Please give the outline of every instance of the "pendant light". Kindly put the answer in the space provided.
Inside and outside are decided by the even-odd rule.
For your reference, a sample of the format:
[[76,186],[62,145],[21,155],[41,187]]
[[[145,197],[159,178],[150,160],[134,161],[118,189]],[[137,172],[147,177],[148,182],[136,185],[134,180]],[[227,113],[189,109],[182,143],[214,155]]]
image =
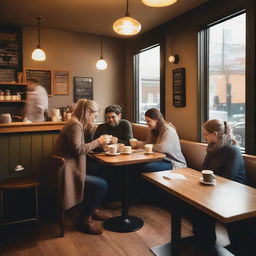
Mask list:
[[46,56],[45,52],[41,49],[40,44],[40,24],[42,20],[42,17],[36,17],[38,26],[38,42],[37,47],[32,53],[32,59],[36,61],[44,61],[46,60]]
[[142,0],[143,3],[148,6],[153,7],[163,7],[171,5],[175,3],[176,2],[178,1],[176,0]]
[[102,52],[102,38],[101,41],[101,56],[99,60],[98,60],[96,64],[96,68],[99,70],[105,70],[107,67],[107,62],[103,59]]
[[114,31],[118,34],[122,35],[129,36],[135,35],[139,33],[141,29],[141,25],[140,22],[130,16],[128,10],[128,0],[127,1],[127,5],[125,17],[120,18],[114,22],[113,27]]

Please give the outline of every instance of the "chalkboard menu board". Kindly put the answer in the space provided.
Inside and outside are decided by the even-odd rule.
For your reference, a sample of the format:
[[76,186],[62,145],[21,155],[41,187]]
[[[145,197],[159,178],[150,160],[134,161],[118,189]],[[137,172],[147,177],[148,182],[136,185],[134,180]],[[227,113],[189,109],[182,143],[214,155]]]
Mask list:
[[185,73],[185,68],[179,68],[173,70],[173,106],[178,107],[185,107],[186,103],[186,93],[185,86],[186,88]]
[[93,100],[93,78],[91,77],[74,77],[74,102],[76,102],[80,99],[88,99]]
[[25,69],[25,79],[26,83],[29,79],[33,78],[38,80],[40,85],[42,85],[46,90],[48,94],[48,95],[52,95],[52,77],[51,70],[33,69]]
[[21,28],[17,27],[7,26],[0,25],[0,67],[3,68],[12,68],[16,70],[16,72],[18,72],[22,71],[22,32]]

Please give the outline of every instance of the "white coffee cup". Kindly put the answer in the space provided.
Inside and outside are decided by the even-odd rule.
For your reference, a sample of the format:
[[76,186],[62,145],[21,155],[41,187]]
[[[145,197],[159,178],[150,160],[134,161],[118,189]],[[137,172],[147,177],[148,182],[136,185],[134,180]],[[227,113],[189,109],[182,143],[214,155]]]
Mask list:
[[123,153],[127,153],[128,154],[129,152],[129,155],[132,151],[132,147],[130,146],[124,146],[122,151]]
[[146,144],[144,147],[146,153],[152,153],[153,145],[154,144]]
[[139,141],[135,138],[131,138],[129,141],[130,144],[132,148],[135,148],[137,145],[137,141]]
[[215,178],[214,172],[211,170],[202,170],[201,174],[202,172],[203,181],[206,182],[213,182]]
[[109,145],[108,148],[109,153],[114,154],[118,153],[117,152],[117,145],[115,144],[111,144],[113,145]]

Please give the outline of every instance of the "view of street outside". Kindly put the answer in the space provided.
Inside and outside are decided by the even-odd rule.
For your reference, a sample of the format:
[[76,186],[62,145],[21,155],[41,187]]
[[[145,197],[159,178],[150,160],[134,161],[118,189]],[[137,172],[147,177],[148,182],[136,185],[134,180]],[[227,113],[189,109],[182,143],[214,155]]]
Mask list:
[[242,14],[220,23],[209,28],[209,99],[209,119],[215,118],[227,121],[231,124],[232,132],[239,146],[243,148],[245,147],[245,44],[246,36],[245,31],[246,14]]
[[145,123],[145,119],[144,115],[147,110],[151,108],[156,108],[160,109],[160,46],[155,47],[150,49],[139,53],[139,106],[139,123]]

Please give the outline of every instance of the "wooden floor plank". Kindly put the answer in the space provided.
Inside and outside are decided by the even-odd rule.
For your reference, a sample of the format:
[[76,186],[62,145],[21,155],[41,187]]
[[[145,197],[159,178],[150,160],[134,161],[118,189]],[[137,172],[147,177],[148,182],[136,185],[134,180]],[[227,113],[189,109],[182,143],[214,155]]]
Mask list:
[[[61,238],[57,236],[59,231],[56,222],[40,221],[40,228],[38,233],[35,232],[34,223],[28,223],[11,227],[6,227],[2,232],[0,248],[0,255],[5,256],[95,256],[153,256],[149,249],[151,247],[166,243],[170,241],[170,215],[169,210],[157,206],[149,205],[135,205],[128,210],[130,214],[143,218],[144,222],[144,227],[135,232],[127,233],[118,233],[104,230],[103,234],[98,236],[81,233],[75,227],[75,220],[77,213],[77,209],[67,212],[65,216],[65,222],[66,230],[65,237]],[[186,220],[182,220],[182,234],[186,236],[191,235],[191,226]],[[112,216],[116,216],[120,214],[120,209],[106,209],[105,211]],[[103,222],[96,222],[101,225]]]

